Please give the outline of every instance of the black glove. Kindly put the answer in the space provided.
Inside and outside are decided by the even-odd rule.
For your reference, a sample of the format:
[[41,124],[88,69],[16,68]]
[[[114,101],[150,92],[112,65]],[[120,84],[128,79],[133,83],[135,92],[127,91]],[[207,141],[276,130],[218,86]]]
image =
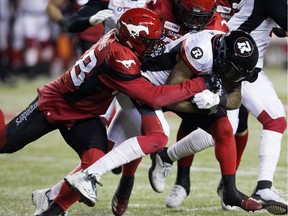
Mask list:
[[286,37],[286,31],[285,30],[281,28],[276,27],[272,29],[272,31],[277,37],[282,38]]
[[259,68],[255,68],[252,73],[247,76],[245,80],[251,83],[255,82],[258,77],[258,73],[262,70]]

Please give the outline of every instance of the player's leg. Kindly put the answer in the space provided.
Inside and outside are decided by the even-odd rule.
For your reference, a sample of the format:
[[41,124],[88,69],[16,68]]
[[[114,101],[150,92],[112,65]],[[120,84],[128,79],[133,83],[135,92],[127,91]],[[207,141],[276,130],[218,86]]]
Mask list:
[[[64,180],[62,180],[49,188],[41,189],[33,191],[32,196],[32,201],[35,207],[35,215],[37,215],[41,213],[47,209],[48,207],[58,195],[63,184]],[[113,118],[114,115],[116,111],[117,104],[116,97],[112,102],[107,111],[104,115],[100,116],[101,119],[104,125],[108,126]],[[80,170],[81,168],[81,164],[79,164],[70,174]],[[68,210],[64,212],[68,214]]]
[[37,108],[38,99],[35,99],[27,108],[15,117],[6,125],[3,112],[1,110],[0,119],[0,153],[13,153],[18,151],[24,147],[28,144],[36,140],[51,131],[57,129],[57,125],[51,125],[45,118],[42,112]]
[[[81,170],[85,169],[103,156],[108,151],[108,147],[106,131],[105,125],[103,123],[100,118],[96,118],[88,120],[76,124],[70,128],[61,128],[61,133],[66,142],[74,149],[79,156],[81,160],[80,166],[73,170],[68,176],[72,174]],[[58,215],[62,214],[72,205],[80,199],[80,196],[68,186],[65,181],[59,183],[60,188],[58,188],[59,192],[47,209],[40,214],[37,214],[42,216],[49,215]]]
[[[199,152],[205,149],[213,146],[214,142],[212,136],[202,129],[198,128],[174,144],[169,147],[157,152],[157,154],[153,154],[152,161],[152,165],[149,170],[149,180],[152,187],[156,192],[163,192],[165,188],[166,180],[168,176],[173,162],[179,160],[183,157]],[[173,203],[171,202],[168,207],[167,202],[166,203],[167,207],[175,208],[181,205],[181,204],[187,195],[185,189],[180,185],[175,184],[173,188],[174,188],[170,194],[174,194],[175,198]]]
[[[100,159],[87,169],[82,172],[78,172],[70,177],[70,175],[64,179],[74,188],[78,190],[82,195],[84,200],[87,205],[95,205],[97,199],[95,195],[95,189],[91,188],[91,184],[89,179],[94,178],[95,182],[99,182],[101,176],[110,170],[121,165],[128,163],[131,161],[161,149],[167,144],[168,138],[164,131],[166,131],[169,127],[167,123],[161,110],[154,110],[143,104],[136,103],[134,103],[138,110],[141,115],[141,130],[142,136],[133,137],[125,141],[118,146],[112,149],[110,152]],[[88,194],[86,191],[92,192]],[[90,195],[94,194],[94,196]]]
[[[190,191],[190,168],[192,164],[194,158],[194,154],[193,154],[188,155],[188,156],[180,158],[177,162],[177,169],[176,180],[171,192],[168,196],[166,200],[166,206],[170,208],[174,208],[179,207],[187,196],[189,195]],[[181,140],[183,138],[187,135],[192,132],[193,129],[191,128],[190,124],[186,123],[182,120],[177,133],[177,141]]]
[[[141,134],[141,118],[140,114],[131,102],[131,100],[127,100],[127,97],[122,95],[117,97],[124,108],[124,110],[120,107],[117,111],[108,129],[108,138],[110,143],[113,143],[114,146],[117,146],[121,143],[129,138],[136,136]],[[138,165],[141,161],[141,158],[135,160],[121,166],[123,171],[118,185],[111,202],[112,212],[116,215],[123,215],[126,211],[128,207],[130,197],[134,184],[134,175],[137,169]]]
[[134,160],[129,163],[123,165],[122,168],[122,175],[119,182],[116,190],[113,196],[111,203],[112,211],[114,215],[118,215],[119,216],[123,215],[126,211],[128,207],[130,197],[133,189],[135,177],[135,173],[142,158],[137,158],[139,159]]
[[[242,89],[242,102],[249,112],[253,114],[263,126],[263,130],[261,136],[259,144],[259,158],[258,181],[254,192],[253,197],[269,204],[270,202],[272,206],[278,205],[279,208],[275,208],[276,213],[287,212],[287,202],[278,195],[273,188],[274,173],[275,173],[280,154],[282,137],[287,125],[287,122],[285,118],[285,113],[283,105],[276,93],[272,83],[262,70],[259,74],[258,79],[253,83],[249,83],[243,82]],[[275,213],[273,208],[270,213]]]
[[237,129],[235,136],[234,134],[236,144],[237,152],[237,156],[236,167],[238,168],[240,164],[242,156],[243,153],[246,147],[248,139],[248,115],[249,113],[246,108],[242,105],[241,106],[239,110],[239,123]]
[[[236,143],[237,155],[236,167],[238,168],[242,155],[247,143],[248,133],[248,127],[247,123],[248,113],[246,109],[242,104],[240,108],[241,109],[227,111],[227,114],[230,122],[232,126],[235,140]],[[217,189],[217,194],[219,195],[222,209],[227,210],[237,210],[237,206],[227,206],[223,201],[221,196],[223,193],[223,182],[222,178],[219,182]]]
[[230,123],[227,117],[221,117],[217,119],[212,123],[211,128],[211,134],[215,140],[215,154],[218,161],[220,165],[222,178],[223,182],[223,191],[221,195],[224,203],[231,206],[238,206],[247,211],[253,211],[262,209],[262,205],[258,202],[252,199],[239,191],[236,186],[235,173],[236,175],[236,146],[232,128]]

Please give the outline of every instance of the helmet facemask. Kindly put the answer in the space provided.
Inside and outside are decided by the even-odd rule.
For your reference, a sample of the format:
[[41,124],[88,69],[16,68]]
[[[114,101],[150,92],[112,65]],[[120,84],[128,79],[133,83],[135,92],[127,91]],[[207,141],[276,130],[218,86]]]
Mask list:
[[191,8],[190,8],[183,2],[178,0],[174,0],[175,5],[175,13],[178,20],[183,26],[186,30],[191,31],[197,31],[197,32],[203,29],[210,20],[214,12],[214,9],[212,5],[212,9],[203,9],[206,8],[202,5],[197,5],[200,3],[194,2],[196,3],[191,2],[189,3]]
[[157,39],[141,38],[146,46],[146,50],[143,55],[142,57],[144,58],[148,58],[160,56],[164,52],[165,48],[165,43],[161,39]]
[[189,11],[182,5],[177,5],[178,8],[176,12],[180,14],[177,16],[179,20],[184,26],[187,30],[192,31],[198,31],[202,30],[209,21],[210,20],[213,13],[214,12],[205,13],[190,11]]

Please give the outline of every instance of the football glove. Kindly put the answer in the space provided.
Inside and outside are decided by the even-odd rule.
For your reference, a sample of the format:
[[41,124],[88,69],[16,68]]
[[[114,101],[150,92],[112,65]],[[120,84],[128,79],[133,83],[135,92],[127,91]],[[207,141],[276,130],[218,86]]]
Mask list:
[[287,37],[287,33],[284,29],[276,27],[275,26],[272,30],[272,31],[277,37],[282,38]]
[[105,10],[101,10],[95,14],[90,17],[89,21],[91,25],[96,25],[102,22],[106,19],[111,17],[115,15],[114,14],[112,10],[108,9],[103,9]]
[[200,109],[209,109],[216,106],[220,104],[221,100],[219,95],[214,93],[209,90],[205,90],[199,93],[195,94],[192,100],[192,102],[196,104],[199,110]]

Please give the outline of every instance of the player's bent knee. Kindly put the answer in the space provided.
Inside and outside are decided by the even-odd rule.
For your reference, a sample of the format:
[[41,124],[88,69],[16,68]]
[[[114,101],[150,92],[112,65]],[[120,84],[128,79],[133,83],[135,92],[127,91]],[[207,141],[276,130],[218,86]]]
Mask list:
[[168,142],[168,138],[164,133],[158,132],[154,132],[156,133],[151,133],[147,134],[144,136],[137,137],[139,143],[141,143],[141,146],[142,150],[145,154],[149,154],[154,152],[160,150],[165,147]]
[[268,121],[267,121],[263,124],[263,128],[266,130],[268,130],[276,132],[283,134],[287,127],[287,122],[285,118],[283,117],[282,117],[275,119],[271,119]]

